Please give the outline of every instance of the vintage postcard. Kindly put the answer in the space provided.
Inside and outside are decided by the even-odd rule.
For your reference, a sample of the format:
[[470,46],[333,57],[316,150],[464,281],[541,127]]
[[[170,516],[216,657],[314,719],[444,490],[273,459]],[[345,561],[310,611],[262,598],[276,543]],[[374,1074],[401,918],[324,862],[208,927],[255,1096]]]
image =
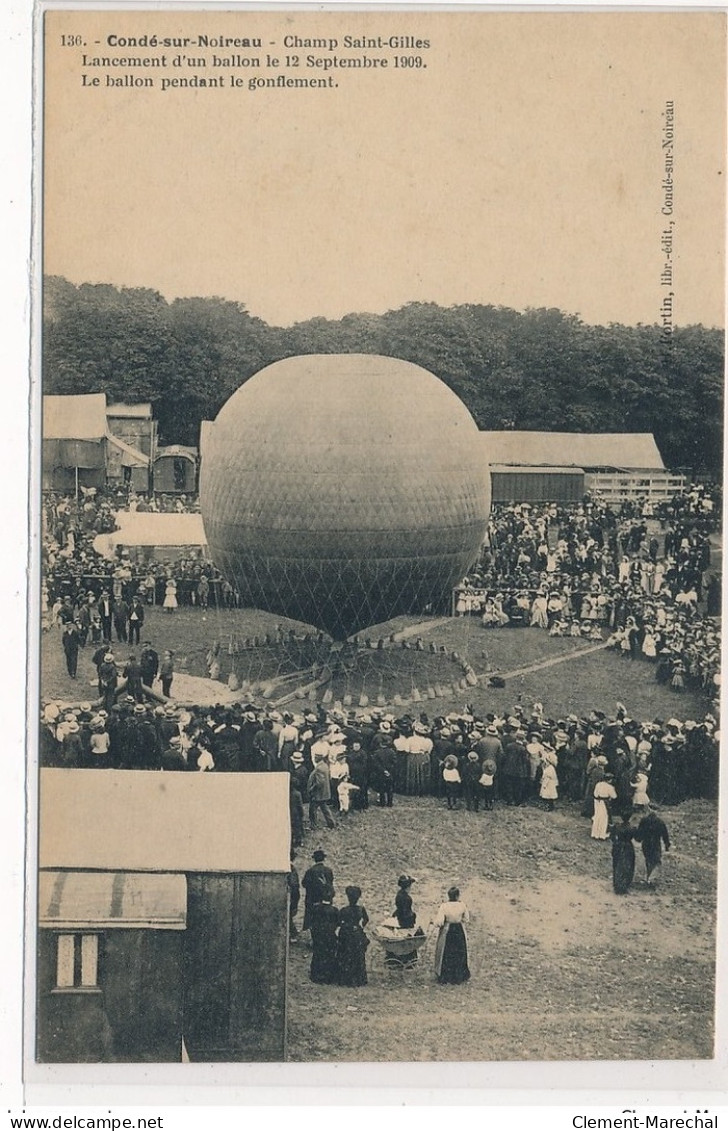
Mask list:
[[175,1066],[193,1080],[201,1065],[245,1066],[341,1062],[431,1066],[470,1061],[469,1082],[489,1063],[509,1081],[521,1062],[553,1064],[552,1084],[576,1079],[560,1062],[618,1062],[623,1083],[670,1061],[716,1066],[716,952],[720,711],[725,224],[726,14],[717,11],[461,11],[47,4],[38,18],[41,257],[36,411],[38,563],[33,577],[40,689],[30,715],[30,796],[38,846],[31,851],[26,1069],[30,1080],[103,1079],[123,1066]]

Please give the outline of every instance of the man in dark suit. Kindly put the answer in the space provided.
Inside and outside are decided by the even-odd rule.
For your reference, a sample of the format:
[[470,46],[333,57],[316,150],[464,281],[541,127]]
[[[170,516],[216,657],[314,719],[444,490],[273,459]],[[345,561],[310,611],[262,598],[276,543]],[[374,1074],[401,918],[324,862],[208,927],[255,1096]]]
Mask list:
[[140,657],[140,663],[142,683],[147,687],[151,689],[154,681],[157,676],[159,668],[159,655],[152,646],[151,642],[145,641]]
[[122,597],[114,606],[113,615],[114,625],[118,642],[126,642],[128,639],[129,607]]
[[317,849],[313,854],[314,863],[304,874],[302,883],[305,893],[305,899],[303,929],[310,929],[313,908],[325,901],[331,902],[335,893],[333,871],[325,865],[326,853],[321,849]]
[[507,728],[507,732],[503,742],[503,755],[501,767],[503,790],[503,797],[507,805],[519,806],[523,804],[529,775],[529,766],[528,753],[524,744],[525,733],[516,726],[512,725]]
[[127,694],[133,696],[136,703],[142,703],[143,699],[142,676],[141,667],[134,655],[130,655],[127,663],[123,670],[122,675],[127,681]]
[[101,621],[103,642],[107,644],[111,642],[111,636],[112,622],[114,607],[113,601],[109,594],[108,590],[103,590],[100,597],[98,605],[98,610]]
[[76,679],[78,657],[80,641],[78,627],[72,620],[64,624],[62,636],[62,643],[65,655],[68,674],[72,679]]
[[144,618],[145,614],[143,602],[138,596],[134,596],[129,611],[128,625],[129,629],[129,643],[138,645],[140,642],[140,630],[144,623]]

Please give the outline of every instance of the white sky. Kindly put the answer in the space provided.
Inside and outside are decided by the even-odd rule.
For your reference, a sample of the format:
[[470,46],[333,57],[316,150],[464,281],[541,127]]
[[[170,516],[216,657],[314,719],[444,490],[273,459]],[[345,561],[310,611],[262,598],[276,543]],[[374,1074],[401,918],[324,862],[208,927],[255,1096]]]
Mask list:
[[[659,322],[664,153],[661,115],[669,98],[675,105],[675,322],[723,323],[724,17],[721,13],[580,13],[252,12],[54,13],[47,17],[46,186],[45,270],[73,280],[158,288],[166,297],[216,294],[240,301],[271,324],[362,311],[381,312],[411,301],[559,307],[594,322]],[[90,52],[110,54],[106,34],[260,34],[283,56],[282,36],[412,35],[431,39],[422,71],[339,71],[337,90],[83,90],[79,52],[59,47],[59,35],[76,31],[102,42]],[[320,76],[326,72],[304,68],[287,74]],[[276,73],[235,70],[236,75]]]

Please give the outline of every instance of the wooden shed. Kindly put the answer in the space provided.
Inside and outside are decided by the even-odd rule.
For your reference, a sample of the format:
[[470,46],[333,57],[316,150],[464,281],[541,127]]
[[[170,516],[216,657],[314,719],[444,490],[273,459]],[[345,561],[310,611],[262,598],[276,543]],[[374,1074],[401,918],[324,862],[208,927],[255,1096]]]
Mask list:
[[129,445],[150,459],[154,456],[157,444],[157,423],[153,418],[151,403],[115,403],[107,405],[106,411],[109,433],[123,440]]
[[146,494],[150,488],[150,458],[123,439],[110,433],[107,437],[107,484],[115,486],[125,485],[132,489]]
[[499,465],[491,465],[492,502],[496,503],[529,502],[578,502],[582,500],[585,490],[585,478],[583,469],[570,467],[534,467]]
[[[287,774],[230,775],[46,769],[40,773],[39,916],[36,1047],[38,1060],[180,1060],[182,1041],[190,1061],[283,1061],[286,1047],[286,975],[288,944],[288,884],[290,836]],[[87,984],[96,953],[96,985]]]
[[125,1061],[180,1061],[182,1052],[183,987],[182,970],[187,909],[187,887],[184,875],[42,870],[39,877],[38,998],[39,1010],[38,1059],[48,1062]]

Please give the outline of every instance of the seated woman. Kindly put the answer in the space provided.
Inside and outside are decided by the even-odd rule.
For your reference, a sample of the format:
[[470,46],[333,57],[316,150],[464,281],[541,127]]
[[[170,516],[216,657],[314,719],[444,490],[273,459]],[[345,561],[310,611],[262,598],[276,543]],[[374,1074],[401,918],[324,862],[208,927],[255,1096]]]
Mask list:
[[[395,938],[395,931],[400,937],[417,934],[423,934],[421,928],[416,929],[416,917],[410,892],[410,887],[415,881],[409,875],[403,874],[398,878],[398,889],[395,899],[395,908],[393,916],[390,920],[386,920],[381,926],[385,930],[391,930]],[[414,964],[417,960],[417,950],[404,954],[388,955],[386,960],[388,965],[405,966]]]
[[484,627],[494,627],[499,625],[500,621],[496,612],[495,603],[493,598],[488,597],[485,602],[484,611],[482,617],[482,623]]
[[409,876],[403,873],[398,880],[398,890],[395,899],[395,908],[394,915],[400,928],[414,929],[416,922],[416,915],[413,908],[413,903],[410,891],[411,886],[415,881]]

